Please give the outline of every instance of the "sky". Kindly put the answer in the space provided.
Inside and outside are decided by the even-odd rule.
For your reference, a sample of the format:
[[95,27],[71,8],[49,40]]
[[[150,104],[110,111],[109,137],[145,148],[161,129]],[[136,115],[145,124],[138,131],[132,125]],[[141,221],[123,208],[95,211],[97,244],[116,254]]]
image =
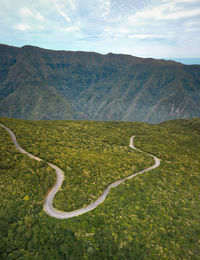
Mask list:
[[142,57],[165,58],[200,58],[200,0],[5,0],[0,0],[0,17],[1,21],[0,32],[0,43],[21,47],[25,45],[32,45],[44,48],[57,50],[88,51],[93,51],[105,54],[110,52],[115,53],[122,53]]

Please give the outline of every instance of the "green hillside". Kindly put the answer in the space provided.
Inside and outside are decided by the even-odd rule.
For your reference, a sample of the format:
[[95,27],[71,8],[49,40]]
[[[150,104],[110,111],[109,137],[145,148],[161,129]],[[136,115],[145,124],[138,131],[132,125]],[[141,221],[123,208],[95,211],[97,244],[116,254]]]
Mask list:
[[13,118],[28,118],[32,120],[44,120],[60,118],[65,118],[67,114],[67,119],[75,119],[84,118],[84,114],[75,109],[71,103],[64,97],[57,92],[55,90],[53,87],[49,86],[42,82],[38,81],[29,81],[29,82],[17,88],[17,90],[1,101],[0,105],[1,115],[6,116]]
[[135,122],[118,122],[58,121],[30,121],[1,118],[0,122],[6,125],[15,133],[19,143],[23,148],[45,160],[55,164],[65,171],[65,179],[62,188],[56,196],[54,202],[55,207],[65,211],[79,208],[95,200],[108,185],[114,181],[153,164],[152,158],[138,151],[128,148],[130,136],[135,135],[134,145],[139,148],[155,155],[161,159],[161,165],[156,169],[127,181],[112,190],[105,201],[93,211],[75,218],[64,220],[59,220],[49,217],[43,210],[43,206],[45,195],[55,182],[56,176],[52,169],[44,162],[37,162],[19,153],[13,145],[9,135],[4,129],[0,127],[0,152],[1,184],[0,218],[1,222],[0,243],[1,259],[182,259],[198,259],[200,252],[199,236],[200,188],[200,168],[199,164],[200,156],[200,119],[174,120],[155,125],[151,125]]
[[81,93],[79,98],[81,106],[92,116],[100,120],[112,120],[135,121],[142,121],[152,123],[162,122],[163,121],[174,118],[180,118],[197,117],[200,113],[199,101],[200,95],[200,89],[199,66],[194,67],[189,69],[185,66],[178,64],[161,61],[146,59],[140,63],[132,66],[108,78],[102,80],[91,86]]
[[128,55],[112,54],[102,55],[97,53],[87,52],[53,51],[31,46],[26,46],[19,48],[4,45],[0,45],[0,116],[28,119],[84,119],[104,121],[138,121],[152,123],[158,123],[167,120],[177,118],[191,118],[200,116],[200,65],[185,65],[171,61],[140,58]]

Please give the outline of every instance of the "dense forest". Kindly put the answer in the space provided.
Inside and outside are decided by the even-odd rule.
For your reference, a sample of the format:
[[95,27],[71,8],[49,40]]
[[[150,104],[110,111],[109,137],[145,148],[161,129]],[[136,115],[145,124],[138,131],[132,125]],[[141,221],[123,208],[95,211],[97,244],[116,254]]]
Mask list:
[[0,117],[19,118],[33,120],[77,120],[118,121],[137,121],[149,123],[159,123],[169,119],[182,118],[189,118],[200,117],[200,65],[185,65],[171,61],[148,58],[141,58],[129,55],[108,53],[107,55],[92,52],[54,51],[31,46],[16,47],[0,44]]
[[[41,162],[37,162],[18,152],[5,129],[0,128],[0,184],[1,188],[0,215],[1,226],[0,239],[0,249],[1,259],[198,259],[200,254],[199,236],[200,210],[200,168],[199,164],[200,156],[200,119],[178,120],[169,121],[156,125],[151,125],[135,122],[130,123],[126,122],[52,121],[34,121],[0,118],[0,122],[9,127],[16,135],[18,142],[23,148],[45,160]],[[161,160],[161,165],[156,169],[127,181],[112,190],[105,201],[94,210],[86,214],[66,220],[57,220],[47,215],[43,210],[43,205],[45,196],[56,180],[55,172],[45,162],[51,162],[59,166],[65,173],[65,180],[54,200],[54,205],[58,210],[69,211],[87,205],[96,199],[109,184],[116,180],[148,167],[154,163],[152,158],[145,154],[129,148],[129,140],[132,135],[136,136],[134,140],[136,147],[155,155]]]

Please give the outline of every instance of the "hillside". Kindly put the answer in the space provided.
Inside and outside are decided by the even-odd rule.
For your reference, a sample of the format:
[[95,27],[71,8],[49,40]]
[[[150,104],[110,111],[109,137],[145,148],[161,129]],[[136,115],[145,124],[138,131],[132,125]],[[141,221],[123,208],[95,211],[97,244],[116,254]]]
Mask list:
[[0,45],[0,116],[29,119],[84,119],[104,121],[111,121],[115,120],[126,121],[139,121],[153,123],[161,122],[165,120],[176,118],[188,118],[200,116],[200,65],[186,65],[170,61],[138,58],[133,56],[128,55],[112,54],[102,55],[97,53],[83,52],[57,51],[47,50],[31,46],[26,46],[19,48],[4,45]]
[[81,121],[29,121],[13,119],[0,118],[0,122],[8,126],[15,134],[21,146],[33,154],[57,165],[66,173],[62,188],[56,196],[54,202],[56,208],[67,211],[87,205],[96,198],[109,183],[142,169],[152,164],[152,159],[145,154],[129,148],[129,136],[136,135],[134,144],[139,148],[155,155],[161,160],[161,165],[157,168],[124,183],[112,190],[105,202],[94,210],[81,216],[66,220],[59,220],[49,217],[43,210],[43,206],[45,195],[55,182],[56,176],[52,169],[44,162],[38,162],[23,155],[17,151],[5,129],[0,128],[0,162],[1,174],[0,183],[1,187],[0,214],[1,223],[0,244],[0,253],[2,259],[113,259],[197,259],[200,253],[199,236],[199,214],[200,206],[199,199],[200,191],[199,187],[200,179],[199,153],[200,147],[200,119],[174,120],[155,125],[151,125],[135,122],[103,122]]

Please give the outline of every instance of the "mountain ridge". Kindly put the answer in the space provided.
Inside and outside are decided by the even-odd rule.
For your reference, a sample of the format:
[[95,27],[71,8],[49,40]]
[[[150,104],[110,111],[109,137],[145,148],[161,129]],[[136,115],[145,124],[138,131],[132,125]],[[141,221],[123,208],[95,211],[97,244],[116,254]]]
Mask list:
[[[156,123],[175,118],[187,118],[200,116],[200,106],[199,102],[200,94],[200,65],[185,65],[173,61],[159,60],[148,58],[142,58],[129,55],[117,54],[109,53],[105,55],[93,52],[71,51],[60,51],[48,50],[33,46],[14,47],[0,44],[0,116],[5,116],[28,119],[86,119],[104,121],[139,121],[151,123]],[[29,92],[34,92],[31,97]]]

